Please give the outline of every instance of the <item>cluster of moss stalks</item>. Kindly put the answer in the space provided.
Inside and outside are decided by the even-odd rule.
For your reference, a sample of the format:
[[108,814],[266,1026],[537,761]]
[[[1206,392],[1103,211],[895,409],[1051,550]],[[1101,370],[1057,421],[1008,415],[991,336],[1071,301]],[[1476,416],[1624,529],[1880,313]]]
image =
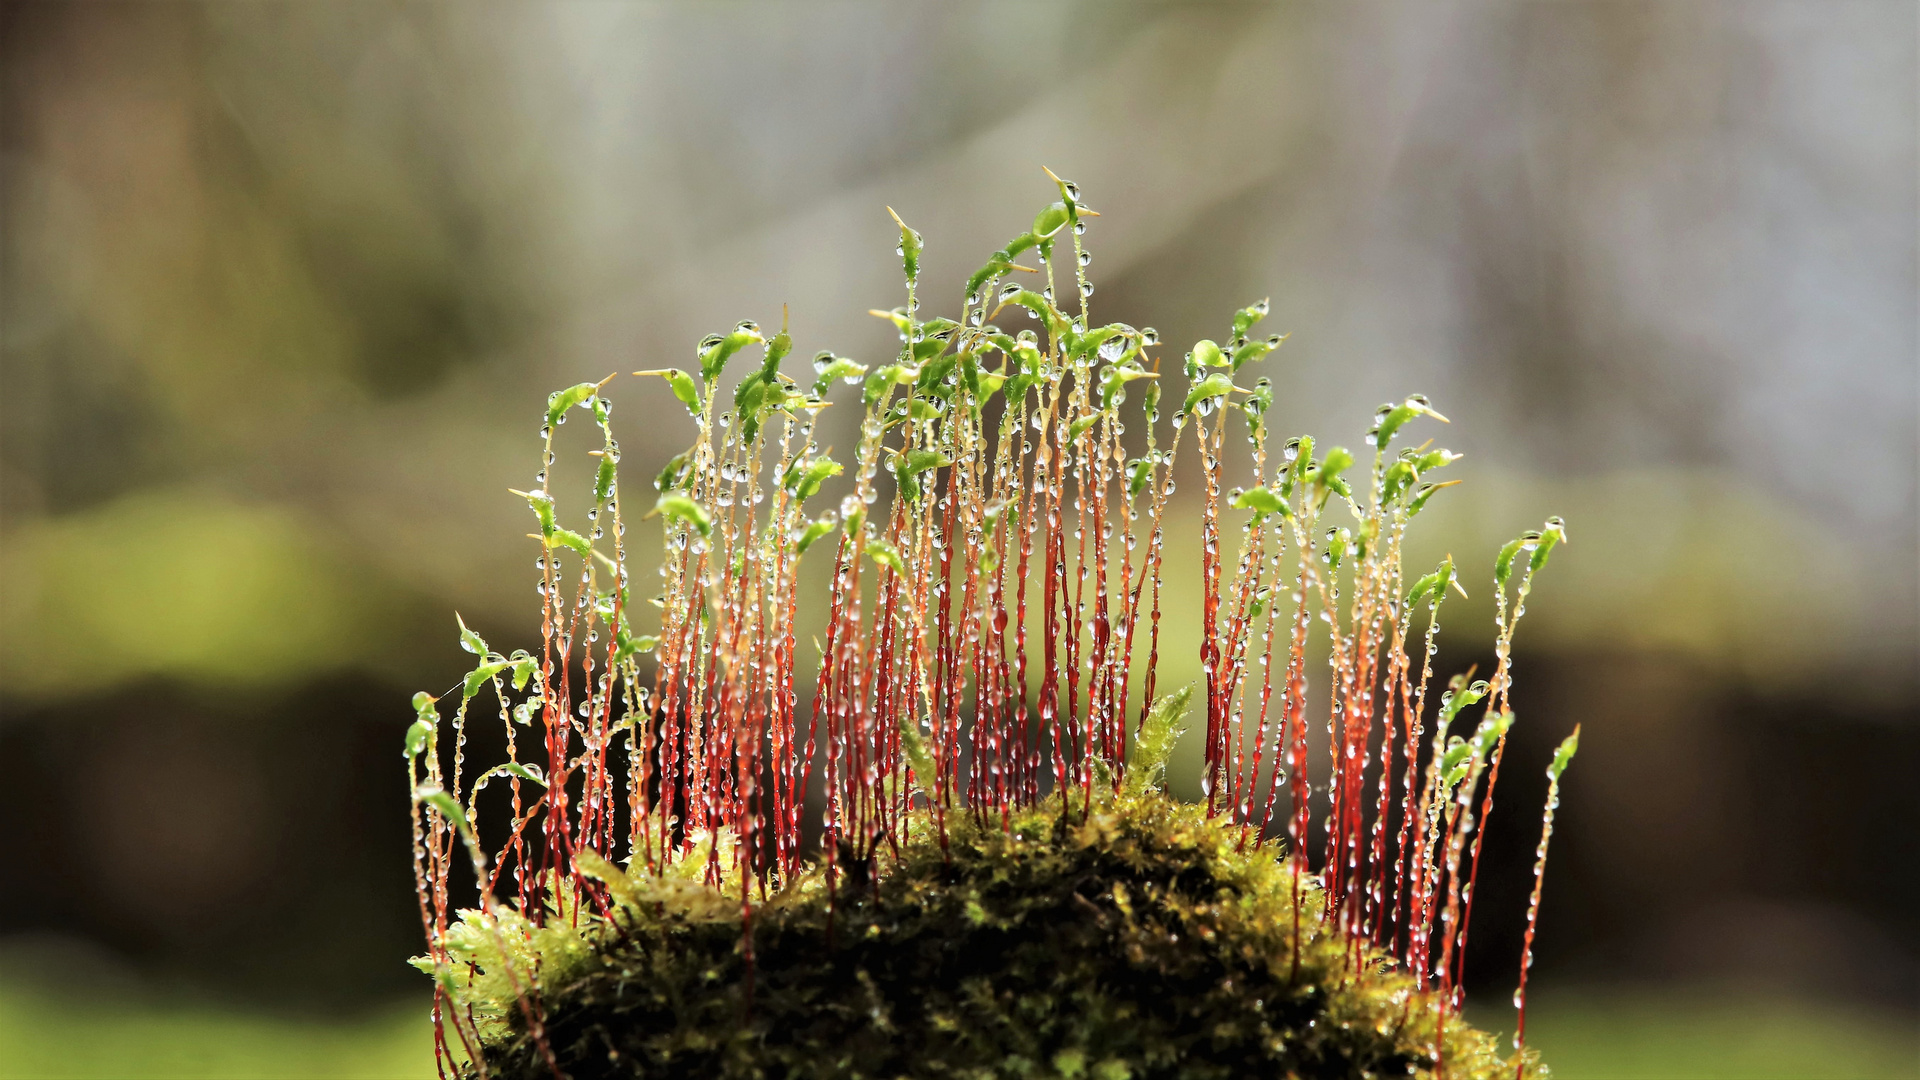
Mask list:
[[1007,822],[950,814],[944,848],[930,818],[917,819],[883,874],[843,864],[832,899],[816,873],[753,908],[749,960],[739,901],[689,879],[623,873],[601,863],[615,901],[612,921],[592,919],[575,950],[547,950],[540,982],[549,1059],[511,1008],[485,1048],[486,1073],[500,1077],[602,1077],[1275,1077],[1512,1076],[1490,1037],[1440,1013],[1438,999],[1375,957],[1357,965],[1348,938],[1322,923],[1319,892],[1308,877],[1195,808],[1151,789],[1019,812]]

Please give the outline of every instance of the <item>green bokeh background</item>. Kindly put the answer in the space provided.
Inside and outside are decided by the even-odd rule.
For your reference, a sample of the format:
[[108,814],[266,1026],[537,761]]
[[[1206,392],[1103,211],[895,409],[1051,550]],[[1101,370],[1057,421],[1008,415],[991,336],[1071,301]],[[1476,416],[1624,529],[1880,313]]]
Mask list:
[[[409,4],[17,3],[0,10],[0,888],[0,1076],[411,1076],[430,1072],[422,990],[401,961],[415,943],[398,746],[410,693],[457,677],[452,611],[508,649],[536,633],[524,503],[544,394],[584,378],[684,362],[702,334],[789,308],[798,354],[886,355],[892,331],[864,312],[898,303],[890,204],[928,239],[924,283],[957,283],[1050,197],[1041,164],[1075,180],[1102,215],[1088,235],[1099,310],[1161,331],[1173,353],[1263,295],[1290,341],[1272,367],[1275,430],[1355,445],[1378,401],[1424,391],[1448,416],[1460,487],[1425,515],[1412,562],[1459,556],[1473,601],[1450,607],[1442,671],[1488,659],[1486,566],[1499,542],[1557,512],[1572,529],[1520,632],[1517,751],[1528,762],[1583,723],[1549,879],[1530,1035],[1563,1077],[1920,1076],[1920,721],[1916,242],[1916,10],[1899,0],[1237,3]],[[1496,865],[1469,969],[1480,1023],[1505,1026],[1540,780],[1531,766],[1504,782]],[[680,448],[685,420],[655,381],[613,385],[630,473]],[[1190,559],[1174,547],[1168,637],[1190,635]],[[1165,677],[1191,678],[1196,659],[1174,653]]]

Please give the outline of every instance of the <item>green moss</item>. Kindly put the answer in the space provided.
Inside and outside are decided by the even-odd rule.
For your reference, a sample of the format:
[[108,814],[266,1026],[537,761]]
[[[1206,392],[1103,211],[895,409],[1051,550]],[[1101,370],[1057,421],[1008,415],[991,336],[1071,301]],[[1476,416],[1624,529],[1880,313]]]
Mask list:
[[[1415,884],[1400,937],[1417,966],[1459,950],[1508,726],[1512,634],[1537,572],[1566,533],[1558,517],[1506,544],[1494,562],[1499,659],[1490,681],[1451,680],[1425,743],[1439,600],[1458,583],[1451,557],[1408,590],[1400,540],[1457,454],[1389,443],[1415,419],[1446,420],[1419,394],[1375,411],[1365,479],[1353,452],[1300,436],[1269,456],[1270,379],[1234,378],[1285,340],[1249,338],[1269,303],[1241,308],[1224,343],[1200,341],[1186,357],[1168,443],[1158,441],[1162,365],[1157,331],[1090,321],[1078,187],[1052,176],[1061,197],[970,279],[957,318],[917,319],[920,236],[900,224],[907,304],[879,314],[900,331],[899,358],[875,370],[820,352],[812,396],[779,369],[794,342],[748,321],[697,346],[698,372],[654,368],[698,422],[696,442],[658,474],[653,512],[664,531],[659,633],[630,591],[606,383],[580,383],[550,396],[530,509],[539,523],[543,649],[501,656],[463,626],[461,644],[477,656],[443,743],[439,698],[422,692],[406,740],[417,874],[442,1064],[473,1054],[473,1072],[518,1076],[1332,1076],[1508,1074],[1487,1037],[1455,1025],[1355,931],[1328,928],[1317,883],[1357,904],[1387,867],[1407,866]],[[1212,821],[1155,791],[1192,693],[1176,691],[1134,722],[1129,687],[1157,687],[1161,638],[1163,539],[1181,435],[1191,428],[1205,481],[1200,568],[1208,791],[1234,821],[1270,822],[1255,797],[1307,772],[1308,653],[1318,615],[1330,644],[1328,865],[1308,883],[1242,826]],[[579,532],[561,526],[553,433],[573,409],[591,410],[601,436],[590,508]],[[468,770],[463,755],[471,702],[491,688],[512,749],[537,713],[547,758]],[[832,591],[816,676],[802,671],[798,556],[835,531]],[[814,428],[834,381],[861,385],[860,435],[849,467],[830,459]],[[823,823],[829,844],[854,843],[829,874],[800,858],[806,790],[816,768],[838,810]],[[515,839],[488,855],[479,824],[479,788],[499,776],[512,788]],[[449,876],[464,863],[513,892],[457,913]],[[1257,487],[1224,489],[1229,420],[1246,430]],[[1399,843],[1367,857],[1369,775],[1387,781],[1371,817],[1382,841],[1399,806]],[[812,517],[801,504],[842,471],[853,481],[838,510]],[[630,813],[625,848],[652,853],[635,875],[612,866],[618,806]],[[1075,810],[1041,791],[1039,762],[1050,759],[1065,790],[1103,793]],[[1138,381],[1144,448],[1122,439],[1126,386]],[[722,367],[754,345],[763,359],[726,397]],[[1042,324],[1010,336],[988,321],[1010,305]],[[1466,705],[1485,704],[1471,739],[1451,729]],[[1308,792],[1295,787],[1291,821],[1305,828]],[[1080,300],[1074,316],[1054,303],[1055,288]],[[1030,248],[1045,271],[1012,263]],[[608,765],[623,742],[629,774]],[[753,828],[751,848],[725,831]]]
[[[1400,1076],[1431,1071],[1437,1014],[1435,1000],[1374,961],[1355,971],[1341,934],[1320,928],[1320,897],[1309,876],[1300,877],[1298,974],[1294,970],[1294,879],[1289,865],[1241,840],[1241,833],[1155,791],[1124,794],[1063,820],[1059,803],[1015,815],[1008,827],[951,814],[944,850],[929,816],[915,817],[895,861],[860,888],[863,866],[843,867],[841,892],[830,902],[818,873],[754,908],[750,980],[738,901],[684,878],[616,875],[613,921],[589,920],[583,932],[547,931],[587,944],[548,953],[541,982],[547,1042],[567,1076],[839,1077],[1032,1076],[1091,1077]],[[531,1078],[552,1074],[512,1003],[496,999],[486,1059],[492,1075]],[[1451,1019],[1444,1040],[1445,1076],[1511,1076],[1489,1037]]]

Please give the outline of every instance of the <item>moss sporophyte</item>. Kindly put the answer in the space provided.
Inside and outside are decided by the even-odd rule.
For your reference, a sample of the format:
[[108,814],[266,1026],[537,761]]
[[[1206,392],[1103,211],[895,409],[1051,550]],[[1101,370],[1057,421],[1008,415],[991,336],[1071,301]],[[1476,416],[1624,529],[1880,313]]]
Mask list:
[[[1372,464],[1303,436],[1272,450],[1265,421],[1275,390],[1256,368],[1285,338],[1256,335],[1265,301],[1234,313],[1230,333],[1164,365],[1155,330],[1090,320],[1084,206],[1075,185],[1055,179],[1060,197],[967,280],[957,318],[919,317],[920,235],[899,224],[907,303],[876,314],[898,327],[900,354],[875,366],[820,352],[807,379],[782,370],[792,339],[748,322],[700,341],[692,368],[647,370],[667,384],[650,408],[688,413],[696,438],[654,475],[646,512],[665,531],[659,593],[636,602],[607,384],[579,384],[549,398],[537,485],[522,496],[537,520],[543,647],[502,655],[461,624],[477,667],[442,698],[420,693],[407,741],[416,873],[441,1072],[489,1076],[1521,1076],[1546,1072],[1522,1044],[1509,1056],[1460,1019],[1462,962],[1488,815],[1508,739],[1512,636],[1535,577],[1566,533],[1558,518],[1502,547],[1493,562],[1498,634],[1491,678],[1432,687],[1438,609],[1458,581],[1451,557],[1426,574],[1402,569],[1402,539],[1456,454],[1392,444],[1411,425],[1445,420],[1419,395],[1380,408],[1367,435]],[[1199,641],[1163,641],[1161,570],[1176,456],[1197,455],[1202,478]],[[582,521],[570,529],[549,483],[556,429],[579,409],[599,426]],[[1309,643],[1317,634],[1330,652],[1327,784],[1309,791]],[[1178,803],[1164,793],[1168,756],[1190,713],[1205,727],[1201,802]],[[839,383],[858,401],[859,441],[843,464],[821,446],[815,420]],[[509,762],[477,770],[464,757],[481,700],[497,703]],[[800,561],[832,562],[821,634],[801,642]],[[1167,648],[1199,649],[1201,680],[1166,694],[1155,671]],[[1252,486],[1221,490],[1230,427],[1250,446]],[[1529,957],[1549,831],[1543,829],[1527,935]],[[828,482],[851,489],[834,510],[811,505]],[[1574,738],[1553,759],[1548,821]],[[993,322],[1005,311],[1033,324],[1010,334]]]

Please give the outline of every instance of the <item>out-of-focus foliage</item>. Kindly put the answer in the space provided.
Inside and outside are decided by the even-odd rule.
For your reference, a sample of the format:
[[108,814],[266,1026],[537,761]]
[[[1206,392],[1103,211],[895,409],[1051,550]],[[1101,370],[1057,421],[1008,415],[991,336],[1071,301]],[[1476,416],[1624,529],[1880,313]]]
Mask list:
[[163,1003],[150,998],[78,998],[54,993],[26,982],[0,979],[0,1078],[11,1080],[135,1080],[188,1077],[216,1080],[425,1080],[434,1075],[430,1026],[423,1023],[425,1001],[385,1006],[372,1016],[346,1021],[301,1020],[250,1013],[216,1003]]
[[1529,1039],[1552,1063],[1555,1080],[1801,1080],[1812,1077],[1848,1077],[1863,1080],[1911,1080],[1920,1057],[1920,1039],[1908,1018],[1898,1013],[1724,987],[1701,986],[1650,991],[1594,990],[1542,997],[1529,1021]]
[[282,505],[244,506],[215,495],[189,491],[160,490],[132,494],[95,509],[35,521],[8,536],[8,559],[0,565],[0,678],[13,693],[45,695],[83,686],[96,692],[140,676],[171,674],[219,683],[272,684],[317,666],[342,665],[359,658],[355,638],[369,636],[369,625],[384,605],[375,585],[360,579],[298,511]]
[[[1533,461],[1528,489],[1619,498],[1618,527],[1591,534],[1556,633],[1562,646],[1677,649],[1716,669],[1805,685],[1844,665],[1851,693],[1879,694],[1915,651],[1913,190],[1910,8],[1863,2],[1803,23],[1795,8],[1733,4],[1380,7],[908,5],[816,11],[754,7],[99,6],[10,17],[7,273],[1,558],[14,565],[41,551],[34,526],[133,492],[203,488],[303,510],[299,525],[369,586],[398,581],[489,620],[517,619],[505,479],[536,388],[671,358],[729,311],[790,304],[797,343],[864,342],[871,361],[885,339],[845,311],[893,294],[877,253],[898,240],[876,206],[892,200],[931,237],[934,275],[1023,207],[1030,173],[1009,166],[1005,146],[1043,146],[1055,169],[1100,183],[1102,288],[1153,308],[1174,340],[1208,329],[1213,297],[1272,290],[1277,321],[1296,331],[1295,363],[1276,375],[1273,426],[1297,430],[1420,386],[1458,407],[1475,461]],[[381,614],[363,606],[271,678],[382,656]],[[206,675],[218,619],[198,644],[110,652],[108,667]],[[74,663],[55,659],[31,692],[71,694],[85,685]],[[1705,537],[1740,551],[1738,574],[1719,572]],[[1780,588],[1750,585],[1753,565],[1796,570]],[[1472,528],[1501,536],[1524,524],[1502,511]],[[65,559],[33,571],[40,580],[86,573]]]

